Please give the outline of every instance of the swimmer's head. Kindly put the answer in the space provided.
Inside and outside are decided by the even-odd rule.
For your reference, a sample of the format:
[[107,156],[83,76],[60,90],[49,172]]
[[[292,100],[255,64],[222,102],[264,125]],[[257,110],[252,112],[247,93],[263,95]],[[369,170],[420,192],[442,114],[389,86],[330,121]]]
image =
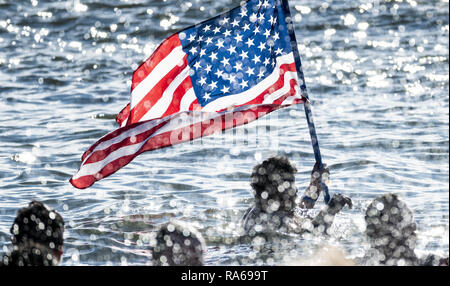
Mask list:
[[12,235],[12,239],[13,245],[20,245],[24,247],[31,245],[39,244],[47,248],[59,260],[63,251],[63,244],[64,220],[57,212],[40,202],[32,200],[28,206],[19,210],[10,231]]
[[46,247],[40,244],[30,243],[32,244],[20,245],[14,245],[12,253],[7,253],[3,258],[2,262],[4,266],[57,266],[59,263],[59,258],[55,256],[53,252]]
[[389,193],[378,197],[368,206],[365,216],[366,226],[366,234],[373,246],[378,247],[382,247],[394,249],[397,246],[402,246],[410,249],[414,249],[416,240],[416,236],[415,232],[416,228],[416,224],[414,221],[413,213],[404,202],[400,200],[396,194]]
[[156,237],[156,244],[152,253],[154,265],[165,266],[199,266],[203,265],[203,253],[206,249],[204,239],[198,231],[187,225],[174,220],[162,226],[159,230]]
[[291,211],[295,208],[297,195],[297,190],[295,186],[295,175],[297,170],[293,164],[291,164],[288,158],[284,156],[277,156],[268,159],[259,164],[254,167],[251,177],[252,182],[251,185],[254,191],[256,203],[261,209],[269,213],[280,210],[281,211]]

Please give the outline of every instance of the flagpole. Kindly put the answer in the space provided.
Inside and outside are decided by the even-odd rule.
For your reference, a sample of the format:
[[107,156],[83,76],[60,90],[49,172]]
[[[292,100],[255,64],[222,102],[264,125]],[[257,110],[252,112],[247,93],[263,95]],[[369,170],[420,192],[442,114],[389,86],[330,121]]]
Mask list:
[[[291,41],[291,45],[293,52],[297,69],[297,73],[299,78],[302,82],[299,84],[302,91],[303,95],[306,99],[304,106],[306,118],[310,134],[313,149],[316,162],[319,164],[319,170],[323,168],[322,159],[317,136],[313,119],[311,105],[306,92],[306,87],[304,91],[300,86],[305,84],[304,77],[303,73],[301,69],[301,64],[300,55],[298,50],[294,27],[290,11],[289,4],[287,0],[278,0],[282,1],[282,5],[283,9],[286,14],[286,19],[291,19],[287,24]],[[324,200],[327,205],[330,199],[329,191],[327,185],[323,182],[321,182],[321,186],[324,193]]]
[[[313,119],[311,106],[309,102],[310,101],[305,101],[304,105],[305,113],[310,133],[311,140],[314,153],[316,161],[319,165],[319,170],[323,168],[322,158],[321,155],[318,141],[314,123]],[[323,182],[321,182],[321,186],[323,191],[324,191],[324,200],[327,205],[330,199],[329,191],[327,185]]]

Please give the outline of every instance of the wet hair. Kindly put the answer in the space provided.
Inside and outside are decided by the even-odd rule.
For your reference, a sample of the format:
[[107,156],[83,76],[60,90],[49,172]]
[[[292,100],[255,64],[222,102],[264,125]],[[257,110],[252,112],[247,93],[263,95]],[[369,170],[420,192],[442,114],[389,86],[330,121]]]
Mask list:
[[31,245],[27,244],[28,245],[23,245],[15,246],[12,252],[5,255],[1,261],[0,265],[7,266],[57,266],[60,260],[46,247],[42,245],[38,244]]
[[161,266],[199,266],[203,265],[203,253],[205,250],[205,243],[203,238],[200,233],[191,227],[188,226],[177,221],[171,221],[160,228],[156,236],[156,245],[153,249],[153,253],[152,253],[154,265]]
[[391,265],[395,265],[401,260],[405,261],[411,265],[416,259],[414,252],[417,238],[415,233],[416,227],[414,220],[413,213],[404,202],[400,200],[396,194],[389,193],[378,197],[369,205],[365,213],[366,229],[366,234],[372,246],[382,254],[381,263]]
[[389,235],[393,237],[399,237],[404,235],[408,236],[416,230],[416,225],[414,221],[413,213],[404,202],[400,200],[396,194],[389,193],[378,197],[368,206],[365,216],[366,226],[366,234],[370,237],[375,238],[384,235]]
[[35,244],[37,243],[42,245],[57,253],[62,253],[63,243],[64,221],[60,214],[44,205],[43,203],[33,200],[28,206],[19,210],[17,215],[10,230],[12,237],[13,245],[24,245]]
[[253,188],[257,206],[266,212],[273,212],[278,210],[287,211],[293,211],[296,203],[295,200],[297,197],[297,190],[295,187],[295,175],[297,171],[294,165],[292,165],[287,157],[283,156],[278,156],[270,158],[255,166],[251,176],[251,187]]

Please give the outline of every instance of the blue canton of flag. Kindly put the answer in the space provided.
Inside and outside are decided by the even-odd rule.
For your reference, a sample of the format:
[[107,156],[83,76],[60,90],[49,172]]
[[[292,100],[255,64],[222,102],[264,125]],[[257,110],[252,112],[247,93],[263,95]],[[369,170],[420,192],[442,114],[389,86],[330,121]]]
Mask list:
[[[271,74],[275,70],[277,58],[293,52],[292,45],[296,45],[296,42],[292,42],[291,33],[294,33],[293,28],[290,32],[286,20],[286,13],[283,5],[288,5],[280,0],[273,0],[257,1],[253,0],[224,14],[208,20],[178,33],[183,49],[187,55],[187,59],[191,68],[191,79],[199,103],[202,107],[219,98],[232,94],[237,94],[249,89]],[[300,75],[300,86],[303,91],[307,91],[300,66],[296,66]],[[297,65],[301,65],[299,59]]]

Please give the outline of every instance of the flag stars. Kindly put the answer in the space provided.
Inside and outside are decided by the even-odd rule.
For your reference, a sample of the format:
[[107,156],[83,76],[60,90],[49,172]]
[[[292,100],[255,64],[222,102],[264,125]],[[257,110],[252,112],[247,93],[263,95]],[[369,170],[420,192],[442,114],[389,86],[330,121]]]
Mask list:
[[193,55],[197,53],[197,48],[196,47],[193,47],[188,51]]
[[275,41],[279,39],[280,37],[279,38],[279,34],[280,33],[276,32],[273,37]]
[[242,70],[242,63],[241,62],[237,62],[234,67],[235,70],[238,71]]
[[207,101],[211,99],[210,94],[212,94],[207,92],[203,95],[203,99],[206,101]]
[[216,47],[217,45],[218,49],[225,47],[224,46],[224,40],[219,39],[217,42]]
[[259,22],[263,22],[265,18],[263,14],[261,13],[258,18]]
[[261,63],[260,56],[255,55],[253,59],[252,60],[255,64],[259,63],[260,61]]
[[223,71],[219,69],[214,73],[218,78],[222,78],[223,76]]
[[[241,92],[250,88],[265,78],[273,69],[276,64],[275,58],[285,54],[283,43],[279,43],[281,36],[277,26],[278,17],[273,11],[273,1],[260,0],[258,5],[259,10],[241,7],[235,12],[233,18],[230,13],[219,18],[213,22],[206,22],[198,28],[198,32],[188,33],[185,41],[190,43],[186,49],[190,59],[192,69],[196,71],[192,78],[196,85],[203,91],[199,98],[203,100],[203,104],[207,104],[222,96]],[[251,8],[254,8],[259,1],[254,1]]]
[[269,21],[271,25],[274,25],[276,22],[276,18],[274,18],[271,14]]
[[248,73],[246,74],[250,77],[252,75],[254,75],[254,68],[250,68],[250,66],[247,71],[244,73]]
[[266,44],[262,42],[261,42],[259,46],[258,45],[258,49],[260,49],[261,53],[265,48],[266,50]]
[[215,53],[213,51],[209,57],[211,58],[211,61],[217,60],[217,54],[219,53]]
[[249,48],[254,45],[254,39],[251,39],[249,38],[246,43],[248,47]]
[[201,77],[200,81],[199,79],[199,84],[202,86],[206,84],[206,78],[205,77]]
[[236,53],[236,47],[232,45],[230,45],[230,46],[227,50],[230,54],[231,55],[234,53]]
[[242,42],[242,35],[238,34],[235,36],[235,39],[237,43]]
[[221,92],[225,94],[226,93],[228,93],[230,88],[225,86],[223,86],[223,89],[222,87]]
[[223,27],[223,25],[228,24],[230,19],[226,17],[224,18],[220,21],[221,26],[222,25]]
[[261,69],[258,75],[257,74],[258,79],[260,79],[264,77],[264,73],[265,73],[264,69]]
[[243,90],[245,87],[248,87],[248,81],[242,80],[243,81],[239,84]]
[[271,7],[270,6],[270,5],[267,0],[265,0],[263,4],[261,5],[265,8]]
[[225,68],[227,65],[231,65],[229,63],[229,59],[225,58],[224,58],[223,59],[221,62]]
[[241,11],[239,14],[242,18],[246,16],[247,16],[247,12],[248,12],[246,8],[244,6],[243,8],[242,6]]
[[202,67],[201,66],[201,65],[199,61],[197,61],[194,65],[194,66],[196,69],[197,70]]
[[217,82],[216,81],[212,81],[211,84],[208,85],[211,90],[213,90],[217,88]]
[[243,61],[245,59],[248,58],[248,52],[243,50],[239,56],[240,56]]
[[189,42],[193,42],[195,39],[195,38],[194,34],[191,34],[189,38],[188,37]]
[[236,76],[233,74],[229,74],[227,78],[228,82],[229,80],[231,85],[233,83],[236,82]]

